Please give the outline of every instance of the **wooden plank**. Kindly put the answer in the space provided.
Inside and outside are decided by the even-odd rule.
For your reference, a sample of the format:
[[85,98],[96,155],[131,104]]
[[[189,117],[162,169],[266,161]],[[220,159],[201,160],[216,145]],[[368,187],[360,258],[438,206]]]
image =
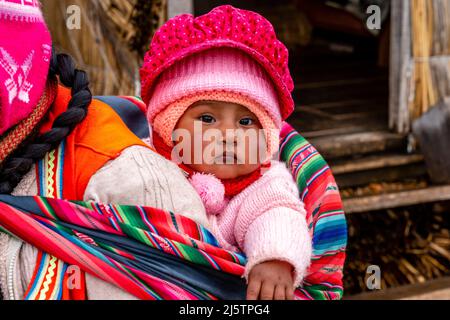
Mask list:
[[424,163],[414,163],[396,167],[397,166],[380,168],[364,171],[357,171],[357,172],[335,175],[336,181],[340,188],[359,187],[366,186],[372,183],[384,183],[404,181],[406,179],[425,179],[427,176],[427,171]]
[[336,121],[330,118],[326,119],[306,113],[300,115],[296,114],[292,116],[286,121],[295,127],[304,136],[309,138],[330,135],[345,135],[353,133],[388,131],[387,122],[387,115],[385,114],[368,114],[363,121],[356,121],[349,119]]
[[310,139],[311,144],[317,148],[326,159],[330,159],[358,154],[366,154],[404,148],[406,144],[405,136],[384,131],[375,131],[373,132],[367,132],[327,137],[322,137]]
[[339,135],[359,133],[364,132],[369,130],[370,131],[374,130],[378,131],[386,129],[386,125],[382,123],[374,123],[368,128],[367,124],[365,125],[357,125],[340,127],[329,129],[318,130],[310,131],[303,131],[301,130],[302,126],[300,126],[293,124],[301,133],[304,138],[308,139],[317,138],[321,137]]
[[409,131],[409,114],[408,93],[410,88],[412,73],[411,31],[411,21],[410,0],[399,0],[391,2],[391,28],[390,79],[389,102],[389,127],[399,133],[404,133]]
[[[385,99],[375,99],[377,100],[369,99],[346,99],[348,100],[344,100],[328,102],[312,104],[307,105],[307,106],[312,107],[316,109],[324,109],[344,107],[348,107],[357,106],[357,107],[377,104],[384,104]],[[297,105],[295,108],[294,112],[298,111],[302,112],[301,111],[304,106],[305,105]]]
[[[373,67],[373,62],[370,58],[363,60],[349,61],[344,57],[341,56],[336,58],[327,54],[321,56],[317,55],[313,58],[309,57],[292,57],[291,61],[298,61],[298,63],[293,64],[291,73],[294,75],[298,75],[295,79],[295,86],[302,85],[306,83],[314,82],[333,81],[345,78],[358,78],[365,77],[370,78],[382,75],[385,71]],[[356,59],[351,54],[347,59]],[[313,51],[313,48],[307,49]],[[314,54],[311,51],[310,54]]]
[[436,186],[423,189],[413,190],[409,191],[397,192],[386,194],[355,198],[343,199],[344,209],[347,214],[365,212],[385,209],[413,205],[438,201],[443,201],[450,200],[450,185],[443,186]]
[[362,120],[369,117],[380,116],[380,115],[387,114],[386,110],[380,109],[382,110],[371,109],[373,110],[365,111],[339,114],[335,115],[332,116],[332,120],[338,121],[353,120]]
[[333,119],[334,116],[331,114],[323,111],[317,108],[311,106],[305,105],[301,107],[301,113],[305,113],[313,115],[319,117],[327,119]]
[[344,296],[344,300],[378,300],[415,299],[442,299],[446,300],[450,299],[450,276],[432,280],[423,283],[407,285],[383,290],[377,290],[349,296]]
[[388,112],[381,108],[371,108],[364,111],[364,108],[360,108],[356,111],[346,110],[348,112],[332,112],[336,110],[331,110],[331,112],[322,110],[308,105],[304,105],[301,110],[296,112],[301,118],[304,114],[308,114],[312,115],[326,119],[337,121],[354,120],[356,119],[369,118],[382,114],[386,114]]
[[351,97],[353,99],[363,99],[381,97],[388,95],[388,85],[384,83],[377,83],[373,85],[361,84],[356,84],[351,86],[339,87],[318,88],[302,89],[294,89],[293,96],[296,102],[300,104],[307,105],[328,102],[347,100]]
[[382,168],[399,166],[423,162],[424,158],[422,154],[390,154],[386,155],[381,155],[369,156],[359,159],[347,159],[344,161],[340,161],[336,163],[330,163],[333,173],[336,175],[360,171],[372,170]]
[[366,84],[383,82],[383,83],[387,80],[385,76],[374,76],[376,77],[352,78],[342,79],[327,81],[304,82],[296,83],[295,86],[295,90],[311,89],[316,88],[332,87],[339,86],[347,86],[357,84]]

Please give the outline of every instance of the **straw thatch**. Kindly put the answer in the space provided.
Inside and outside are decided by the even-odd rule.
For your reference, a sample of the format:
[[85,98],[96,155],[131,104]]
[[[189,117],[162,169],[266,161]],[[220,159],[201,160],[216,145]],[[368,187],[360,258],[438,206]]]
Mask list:
[[436,105],[450,95],[450,0],[400,0],[393,5],[392,23],[394,27],[392,38],[392,61],[391,66],[394,72],[391,81],[391,126],[399,132],[405,133],[410,131],[411,123],[432,107]]
[[[71,54],[76,60],[79,68],[87,71],[90,77],[92,92],[97,95],[139,95],[139,75],[138,71],[145,51],[153,33],[166,20],[166,0],[101,0],[97,1],[83,0],[43,0],[42,3],[45,16],[50,29],[55,47],[60,51]],[[66,24],[66,19],[71,16],[71,11],[66,10],[72,5],[80,7],[81,19],[80,29],[70,30]]]
[[410,113],[413,120],[417,118],[445,97],[450,94],[450,0],[412,0],[412,19],[414,70],[415,94],[410,106]]

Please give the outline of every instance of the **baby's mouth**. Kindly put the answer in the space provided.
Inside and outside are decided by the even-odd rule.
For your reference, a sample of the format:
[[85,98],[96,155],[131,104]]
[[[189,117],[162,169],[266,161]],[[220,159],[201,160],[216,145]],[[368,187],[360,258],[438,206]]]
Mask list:
[[226,165],[233,164],[237,164],[238,160],[236,154],[232,153],[223,153],[223,154],[215,158],[215,163],[218,164],[228,164]]

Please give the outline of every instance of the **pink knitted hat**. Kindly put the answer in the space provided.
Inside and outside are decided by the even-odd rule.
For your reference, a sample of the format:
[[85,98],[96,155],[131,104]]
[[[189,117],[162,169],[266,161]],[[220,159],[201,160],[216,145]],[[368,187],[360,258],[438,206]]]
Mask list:
[[0,124],[0,135],[29,116],[38,103],[45,89],[51,54],[51,36],[46,26],[37,0],[0,0],[0,7]]
[[[288,50],[277,38],[273,28],[269,21],[257,13],[245,10],[237,9],[229,5],[217,7],[207,14],[195,18],[191,15],[185,14],[172,18],[155,33],[149,49],[144,59],[144,63],[140,71],[141,79],[141,95],[147,106],[153,98],[153,89],[158,77],[166,70],[177,62],[189,56],[209,49],[226,47],[238,49],[245,53],[262,66],[273,83],[279,104],[281,119],[285,120],[293,111],[294,105],[291,94],[294,86],[288,67]],[[154,117],[153,111],[149,110],[150,118]]]
[[[256,115],[266,133],[267,145],[271,144],[274,137],[269,135],[274,132],[277,137],[282,122],[277,95],[271,80],[263,68],[245,53],[239,50],[231,48],[213,48],[190,56],[178,62],[163,72],[154,86],[152,98],[148,106],[148,118],[154,129],[162,138],[167,145],[172,146],[172,133],[177,123],[186,110],[194,103],[201,100],[212,100],[236,103],[245,106]],[[273,148],[269,148],[271,153]]]

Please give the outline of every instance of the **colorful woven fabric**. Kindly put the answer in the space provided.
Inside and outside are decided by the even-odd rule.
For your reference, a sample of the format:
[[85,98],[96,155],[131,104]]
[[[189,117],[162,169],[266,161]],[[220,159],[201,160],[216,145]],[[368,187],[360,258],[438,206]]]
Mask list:
[[[246,260],[243,255],[219,248],[216,240],[208,231],[191,220],[179,215],[157,209],[134,206],[119,206],[80,202],[74,203],[62,200],[36,197],[18,198],[7,196],[0,196],[0,219],[3,228],[52,255],[70,264],[78,265],[81,269],[116,285],[141,299],[209,299],[213,297],[231,299],[244,298],[245,284],[241,278]],[[52,285],[57,286],[59,281]]]
[[[38,251],[34,273],[24,297],[25,300],[84,300],[86,296],[85,288],[84,286],[69,288],[67,279],[69,275],[67,271],[69,266],[67,263],[60,259],[43,251]],[[63,199],[64,171],[64,158],[66,141],[63,141],[57,148],[47,153],[45,157],[39,161],[36,166],[36,170],[38,193],[41,196],[56,199]],[[80,273],[79,283],[85,283],[84,273]]]
[[35,272],[31,281],[34,284],[26,291],[24,299],[27,300],[59,300],[62,298],[64,285],[63,286],[64,276],[67,269],[67,264],[63,261],[53,256],[39,250],[37,258],[37,262],[39,267],[35,269]]
[[[245,286],[241,278],[246,260],[242,254],[227,251],[219,248],[216,240],[208,231],[191,220],[175,214],[156,209],[135,206],[106,205],[95,203],[72,202],[37,197],[27,198],[1,197],[0,220],[3,228],[67,263],[79,265],[82,269],[116,285],[140,298],[151,299],[187,299],[240,298],[244,296]],[[340,299],[342,295],[342,269],[345,257],[346,226],[338,190],[328,167],[317,151],[290,127],[285,125],[282,138],[281,158],[287,161],[297,180],[308,214],[307,218],[313,238],[313,259],[304,287],[296,290],[297,299]],[[182,262],[183,268],[174,267],[172,258]],[[148,266],[149,261],[157,265]]]
[[[36,291],[28,290],[27,298],[66,299],[83,298],[82,292],[68,294],[56,272],[48,284],[49,291],[45,291],[45,275],[54,264],[52,256],[68,265],[74,265],[143,299],[239,299],[245,297],[246,285],[240,277],[244,273],[245,257],[241,254],[220,249],[215,238],[206,230],[192,221],[176,214],[155,209],[136,206],[106,205],[95,203],[77,203],[60,200],[35,197],[18,198],[9,196],[0,196],[0,230],[17,236],[41,250],[45,265],[42,274],[36,275],[34,284],[39,285],[42,290]],[[346,235],[346,222],[339,193],[330,169],[317,151],[289,125],[285,124],[281,133],[280,160],[287,162],[298,185],[307,213],[307,219],[313,241],[313,258],[303,287],[296,290],[296,298],[301,299],[341,299],[343,294],[342,273],[345,257]],[[141,116],[133,117],[121,116],[126,125],[135,133],[145,121],[136,121],[138,117],[146,118],[140,110]],[[63,164],[66,168],[67,146],[55,150],[64,154],[64,161],[44,162],[47,166],[54,162],[53,176],[57,176]],[[55,198],[61,192],[56,188],[50,193],[47,186],[44,194]],[[71,181],[63,178],[62,186]]]
[[313,242],[313,254],[308,276],[304,280],[305,285],[300,291],[303,298],[308,299],[341,299],[343,295],[343,285],[342,281],[347,239],[347,225],[340,195],[335,180],[329,167],[318,151],[289,125],[285,124],[281,132],[280,159],[288,164],[298,185],[302,201],[304,202],[307,213],[307,218]]

